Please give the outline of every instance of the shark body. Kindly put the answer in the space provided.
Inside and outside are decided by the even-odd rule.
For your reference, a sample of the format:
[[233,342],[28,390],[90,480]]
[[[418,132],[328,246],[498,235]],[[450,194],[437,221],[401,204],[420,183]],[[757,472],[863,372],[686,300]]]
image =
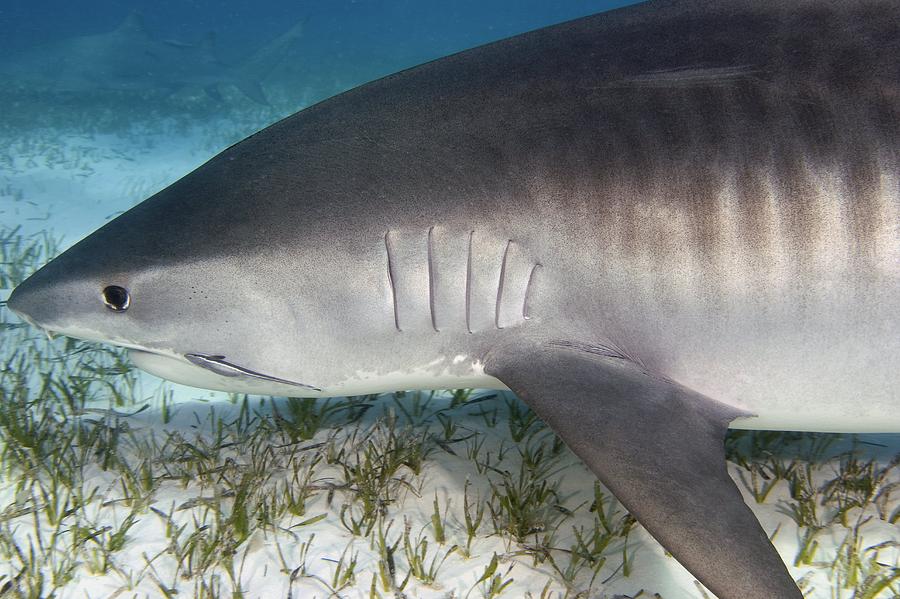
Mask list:
[[253,135],[86,238],[14,290],[8,306],[43,329],[130,347],[137,365],[172,380],[208,388],[275,394],[326,396],[409,388],[510,387],[548,423],[662,544],[719,598],[801,598],[801,593],[726,472],[722,442],[727,427],[900,432],[900,235],[900,5],[882,0],[771,2],[686,0],[643,4],[528,33],[401,72],[320,103]]

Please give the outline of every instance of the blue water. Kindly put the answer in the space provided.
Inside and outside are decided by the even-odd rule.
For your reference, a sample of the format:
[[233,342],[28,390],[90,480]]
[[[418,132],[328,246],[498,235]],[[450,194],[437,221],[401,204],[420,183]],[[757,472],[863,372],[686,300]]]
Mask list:
[[516,0],[460,0],[451,2],[430,0],[331,0],[315,2],[267,0],[258,2],[202,0],[97,0],[78,2],[59,0],[4,0],[0,5],[0,53],[7,53],[74,36],[112,31],[131,11],[137,11],[156,37],[191,43],[214,31],[223,59],[237,60],[302,18],[308,24],[295,55],[303,60],[302,68],[313,78],[346,71],[356,78],[363,74],[376,76],[456,51],[532,29],[631,3],[623,0]]

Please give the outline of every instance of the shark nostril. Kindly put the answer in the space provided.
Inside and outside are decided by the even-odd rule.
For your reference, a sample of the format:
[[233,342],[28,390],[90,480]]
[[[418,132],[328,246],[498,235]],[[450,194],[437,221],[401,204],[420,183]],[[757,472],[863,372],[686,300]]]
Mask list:
[[102,295],[103,300],[106,306],[111,310],[115,312],[123,312],[127,310],[131,302],[130,293],[123,287],[113,285],[104,288]]

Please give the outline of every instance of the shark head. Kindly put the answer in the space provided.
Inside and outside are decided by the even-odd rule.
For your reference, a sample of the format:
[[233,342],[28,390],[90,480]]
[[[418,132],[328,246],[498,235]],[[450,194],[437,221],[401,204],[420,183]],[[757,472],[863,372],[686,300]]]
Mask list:
[[[10,311],[47,332],[127,348],[136,366],[164,378],[194,386],[228,391],[297,395],[318,395],[322,390],[314,383],[286,378],[269,372],[288,369],[292,376],[296,375],[306,349],[283,343],[289,329],[311,319],[301,317],[301,302],[279,307],[268,294],[265,274],[254,269],[253,258],[246,258],[246,272],[228,256],[191,256],[179,253],[187,247],[175,238],[189,233],[174,227],[172,239],[166,240],[164,218],[154,226],[157,234],[141,235],[137,221],[146,223],[153,218],[144,213],[139,220],[130,216],[113,222],[58,256],[14,289],[7,302]],[[160,253],[153,250],[161,243],[166,249]]]
[[408,388],[442,388],[490,384],[472,363],[474,353],[455,342],[468,343],[475,337],[467,334],[436,336],[428,319],[421,335],[397,328],[381,218],[337,196],[345,191],[326,188],[310,174],[296,192],[273,191],[265,181],[283,178],[269,154],[261,154],[252,137],[110,222],[64,252],[19,285],[7,300],[9,309],[46,332],[128,348],[135,365],[153,374],[189,386],[235,392],[299,396],[353,395]]
[[[310,267],[318,258],[313,244],[289,256],[275,244],[258,244],[265,236],[246,235],[245,225],[252,228],[250,216],[229,208],[230,198],[245,192],[212,162],[110,222],[64,252],[16,287],[8,299],[9,309],[46,332],[128,348],[135,365],[160,377],[197,387],[227,391],[287,395],[318,395],[341,380],[334,374],[339,369],[316,366],[336,364],[326,336],[321,333],[327,291],[310,283]],[[250,195],[238,205],[253,206],[254,198]]]

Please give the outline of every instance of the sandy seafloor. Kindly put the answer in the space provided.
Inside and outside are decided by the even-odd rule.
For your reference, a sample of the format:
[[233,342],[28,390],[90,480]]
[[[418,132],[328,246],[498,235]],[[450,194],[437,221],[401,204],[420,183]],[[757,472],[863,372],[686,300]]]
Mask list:
[[[0,145],[0,220],[4,227],[18,227],[24,236],[46,231],[62,239],[63,248],[187,172],[275,115],[267,110],[240,101],[241,110],[225,105],[221,116],[132,118],[126,126],[93,128],[74,123],[50,126],[39,117],[32,128],[20,126],[3,131]],[[327,493],[318,493],[308,505],[307,515],[326,514],[325,518],[280,539],[257,531],[239,548],[244,597],[369,597],[378,557],[369,540],[353,536],[338,522],[339,507],[327,505]],[[441,566],[436,582],[428,586],[412,578],[404,590],[406,597],[480,597],[486,595],[479,579],[495,555],[499,556],[498,574],[513,580],[500,597],[539,597],[549,580],[551,597],[566,597],[566,588],[547,564],[536,564],[509,535],[496,534],[489,522],[482,525],[468,559],[454,552]],[[703,597],[692,576],[664,551],[639,525],[628,537],[627,552],[633,559],[628,577],[621,569],[622,543],[612,545],[607,562],[588,591],[589,575],[578,578],[567,596],[598,597]],[[413,535],[428,534],[434,496],[440,499],[442,511],[449,499],[448,542],[437,550],[442,554],[454,543],[464,543],[460,507],[467,478],[482,499],[489,493],[488,474],[479,473],[458,444],[455,454],[436,446],[430,453],[417,483],[417,493],[403,492],[387,512],[395,522],[389,535],[399,535],[406,517]],[[167,429],[193,431],[215,405],[219,415],[235,414],[238,408],[223,395],[165,383],[173,393],[174,417],[164,426],[160,419],[160,380],[144,374],[139,402],[150,402],[151,408],[128,421],[135,430]],[[560,503],[573,513],[556,520],[558,545],[565,547],[573,526],[591,526],[595,516],[586,509],[593,496],[594,477],[567,450],[555,458],[553,480],[558,481]],[[789,565],[797,554],[802,533],[789,515],[791,499],[787,483],[779,482],[763,503],[756,503],[740,480],[750,475],[732,463],[728,465],[747,501]],[[835,522],[818,536],[817,564],[790,568],[795,578],[803,580],[807,598],[853,597],[853,591],[838,588],[831,565],[837,549],[847,538],[849,528]],[[147,576],[125,584],[119,574],[93,575],[81,571],[57,593],[57,597],[163,596]],[[499,423],[491,427],[477,409],[457,409],[453,414],[460,429],[483,436],[485,453],[518,447],[504,423],[511,397],[501,394],[478,405],[498,406]],[[164,527],[159,518],[147,511],[129,532],[130,541],[116,557],[119,568],[146,572],[143,556],[165,551]],[[357,580],[334,595],[312,576],[293,580],[281,570],[276,544],[280,546],[287,563],[300,563],[299,547],[313,538],[305,560],[310,573],[330,581],[335,563],[348,546],[358,553]],[[886,544],[877,559],[887,567],[898,567],[899,528],[871,510],[872,519],[861,528],[860,548]],[[900,450],[900,435],[847,436],[837,439],[830,453],[855,447],[862,457],[886,466]],[[163,510],[197,500],[198,489],[167,485],[156,492],[153,504]],[[364,430],[396,407],[392,399],[383,397],[357,424]],[[447,398],[436,398],[429,412],[411,424],[413,431],[439,430],[441,424],[431,415]],[[112,498],[117,490],[108,488],[108,473],[88,468],[84,480],[97,483]],[[817,485],[836,475],[835,462],[816,468]],[[900,507],[900,491],[884,499],[883,513],[892,514]],[[14,499],[15,490],[9,484],[0,489],[0,509]],[[164,579],[173,567],[162,557],[156,565],[158,576]],[[114,508],[103,513],[114,524],[128,512]],[[190,596],[194,588],[187,580],[178,582],[179,596]],[[502,468],[516,471],[516,450],[512,450]],[[900,474],[894,469],[887,484],[900,485]],[[398,569],[402,574],[404,557],[398,557]],[[0,574],[15,575],[0,564]],[[878,597],[895,596],[886,589]]]

